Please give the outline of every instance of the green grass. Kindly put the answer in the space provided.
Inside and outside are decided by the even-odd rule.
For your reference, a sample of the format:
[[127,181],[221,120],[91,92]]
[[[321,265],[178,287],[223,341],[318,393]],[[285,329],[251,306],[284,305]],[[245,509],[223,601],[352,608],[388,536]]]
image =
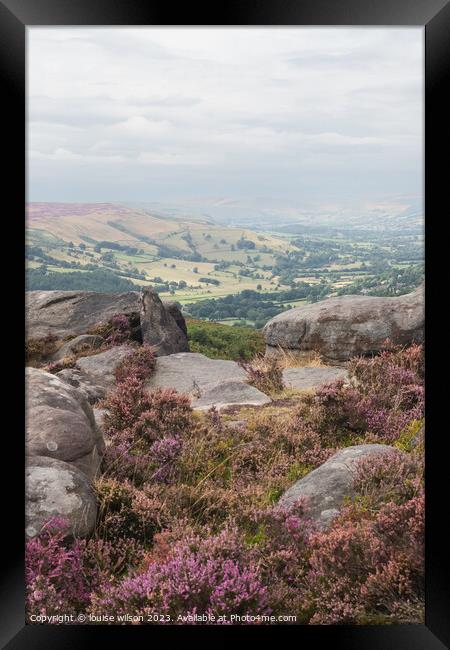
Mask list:
[[261,333],[250,327],[237,327],[187,318],[187,325],[190,348],[192,352],[198,352],[215,359],[226,359],[230,360],[245,359],[250,359],[256,354],[264,352],[264,341]]

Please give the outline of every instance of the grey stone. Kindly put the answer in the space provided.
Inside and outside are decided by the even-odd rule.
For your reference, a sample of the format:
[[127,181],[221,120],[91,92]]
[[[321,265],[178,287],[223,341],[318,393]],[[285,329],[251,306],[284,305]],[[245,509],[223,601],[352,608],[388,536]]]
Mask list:
[[52,357],[52,360],[59,360],[74,354],[76,354],[88,348],[93,349],[99,348],[104,341],[103,337],[96,335],[84,334],[78,336],[63,344]]
[[287,388],[291,388],[303,390],[312,389],[316,388],[324,384],[332,382],[338,379],[347,380],[348,374],[344,368],[326,367],[301,367],[285,368],[283,371],[283,382]]
[[69,525],[68,534],[75,536],[87,536],[93,531],[96,522],[97,508],[96,498],[90,483],[85,474],[69,463],[53,458],[35,456],[28,459],[25,480],[26,504],[25,502],[26,531],[27,537],[33,537],[39,533],[44,523],[54,516],[66,518]]
[[247,378],[245,372],[235,361],[211,359],[200,353],[179,353],[157,358],[155,370],[145,386],[151,390],[158,388],[173,388],[180,392],[190,394],[195,397],[199,397],[208,389],[220,382],[234,380],[242,382]]
[[424,335],[424,284],[410,294],[397,297],[343,296],[328,299],[312,304],[291,309],[276,316],[267,323],[263,330],[268,354],[278,354],[279,349],[288,349],[300,353],[317,352],[332,362],[340,362],[345,361],[356,355],[369,355],[379,352],[384,346],[386,339],[390,339],[394,344],[406,345],[416,342],[422,342]]
[[193,401],[192,405],[195,410],[207,410],[213,406],[220,410],[229,406],[236,405],[248,405],[261,406],[271,402],[270,398],[258,389],[244,382],[235,380],[229,380],[217,384],[204,392],[201,397]]
[[85,397],[90,404],[94,404],[105,397],[107,390],[105,386],[100,385],[76,368],[66,368],[56,373],[56,376],[65,382],[78,389]]
[[157,356],[168,355],[179,352],[185,352],[189,351],[189,345],[185,327],[180,326],[181,322],[185,320],[176,306],[170,305],[166,308],[156,292],[150,286],[143,289],[140,316],[141,324],[142,338],[143,342],[152,345],[155,349]]
[[108,389],[115,385],[115,370],[126,357],[133,353],[134,347],[127,345],[123,345],[113,347],[103,352],[97,354],[79,358],[76,362],[76,368],[82,373],[87,376],[92,383]]
[[180,309],[177,304],[178,303],[172,302],[167,302],[163,301],[163,304],[166,310],[173,318],[178,326],[182,331],[187,338],[188,334],[185,319]]
[[139,292],[135,291],[117,294],[107,294],[95,292],[77,291],[31,291],[26,293],[25,301],[26,305],[26,330],[27,338],[39,339],[44,337],[50,332],[61,338],[83,334],[96,326],[106,324],[117,314],[126,314],[139,323],[139,315],[140,307]]
[[354,495],[353,482],[357,463],[363,459],[398,451],[391,446],[376,444],[367,444],[348,447],[337,452],[323,464],[292,485],[282,496],[278,503],[278,507],[289,508],[301,497],[306,497],[307,514],[322,527],[327,527],[338,513],[344,502],[345,497],[350,497]]
[[93,408],[93,411],[96,424],[98,430],[104,434],[104,429],[105,427],[104,422],[104,418],[108,411],[107,409],[99,408]]
[[59,459],[76,465],[90,477],[95,476],[98,471],[104,450],[103,438],[96,426],[92,409],[83,395],[76,389],[50,373],[34,368],[26,368],[26,455],[31,456],[44,456]]

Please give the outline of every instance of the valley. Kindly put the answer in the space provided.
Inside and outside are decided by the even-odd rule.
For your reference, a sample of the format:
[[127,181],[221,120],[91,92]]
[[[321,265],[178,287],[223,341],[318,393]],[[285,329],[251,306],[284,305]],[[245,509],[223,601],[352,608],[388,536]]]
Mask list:
[[224,323],[260,327],[276,313],[298,305],[345,293],[366,293],[370,295],[399,295],[410,291],[423,280],[423,235],[420,220],[410,220],[408,229],[401,228],[402,218],[383,220],[383,228],[361,227],[354,221],[338,223],[319,219],[312,225],[281,221],[276,230],[263,218],[260,228],[255,220],[242,220],[248,227],[229,226],[222,218],[201,214],[193,209],[193,216],[186,217],[187,211],[150,211],[148,207],[105,203],[29,203],[27,209],[26,254],[28,290],[79,289],[113,292],[134,290],[152,283],[162,298],[176,300],[190,315]]

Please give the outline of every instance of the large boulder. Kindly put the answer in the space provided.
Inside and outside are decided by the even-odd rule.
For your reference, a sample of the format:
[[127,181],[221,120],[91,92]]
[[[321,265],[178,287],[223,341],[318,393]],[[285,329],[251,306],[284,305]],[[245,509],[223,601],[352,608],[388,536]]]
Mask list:
[[196,410],[204,411],[214,407],[218,410],[235,405],[262,406],[271,402],[270,398],[258,389],[242,381],[232,380],[228,380],[219,383],[203,392],[202,396],[192,402],[192,406]]
[[283,382],[286,387],[301,390],[315,389],[327,383],[340,379],[346,380],[348,376],[346,369],[333,366],[319,366],[317,367],[292,367],[283,369]]
[[96,326],[107,324],[114,315],[125,314],[129,316],[133,324],[139,329],[139,321],[140,303],[139,292],[135,291],[117,294],[108,294],[95,292],[77,291],[31,291],[26,293],[26,334],[28,339],[40,339],[51,333],[61,338],[87,333]]
[[387,445],[375,444],[364,444],[341,449],[323,464],[292,485],[282,496],[278,503],[278,507],[289,508],[301,497],[306,497],[307,514],[322,527],[328,527],[334,518],[338,515],[346,497],[351,497],[354,493],[353,486],[355,466],[363,459],[399,451]]
[[104,398],[109,389],[113,388],[115,384],[115,371],[122,361],[133,352],[134,348],[129,345],[122,345],[113,347],[103,352],[85,357],[78,358],[74,368],[65,369],[56,373],[56,376],[73,386],[83,393],[90,404],[94,404],[99,400]]
[[26,531],[27,537],[31,538],[38,534],[45,523],[52,517],[61,517],[67,520],[69,525],[68,534],[75,536],[88,536],[93,530],[95,525],[97,513],[97,505],[96,498],[90,483],[85,474],[71,464],[54,458],[38,456],[29,457],[26,468],[25,483],[26,501],[25,505]]
[[170,303],[168,307],[164,305],[156,292],[150,286],[143,289],[140,315],[142,338],[143,342],[153,346],[157,356],[168,355],[179,352],[189,352],[189,347],[185,322],[183,317],[177,306]]
[[26,456],[47,457],[67,462],[84,472],[91,479],[97,474],[104,451],[104,443],[103,438],[96,425],[91,406],[79,391],[52,374],[36,368],[26,368]]
[[288,310],[276,316],[267,323],[263,331],[268,354],[277,354],[280,349],[288,349],[301,354],[309,354],[313,350],[332,362],[344,362],[356,355],[368,355],[380,352],[388,338],[394,344],[408,345],[414,342],[422,342],[424,337],[424,284],[412,293],[397,297],[343,296],[327,299],[317,303]]
[[180,392],[190,394],[195,397],[200,397],[209,389],[219,383],[233,380],[243,382],[246,378],[245,372],[235,361],[211,359],[200,353],[179,353],[157,358],[156,367],[146,385],[148,389],[152,390],[158,388],[173,388]]

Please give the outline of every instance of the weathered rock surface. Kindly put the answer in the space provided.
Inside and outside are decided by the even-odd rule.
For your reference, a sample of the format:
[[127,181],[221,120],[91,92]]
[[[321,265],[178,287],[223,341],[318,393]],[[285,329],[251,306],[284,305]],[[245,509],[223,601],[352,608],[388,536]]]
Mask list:
[[115,370],[125,358],[133,352],[134,347],[127,345],[113,347],[103,352],[85,357],[81,357],[77,360],[74,368],[65,369],[56,373],[56,376],[81,391],[90,404],[94,404],[99,400],[104,398],[108,390],[114,387],[115,383]]
[[26,293],[26,332],[27,338],[39,339],[44,337],[50,332],[61,338],[87,333],[91,329],[98,325],[107,324],[113,316],[123,313],[139,320],[140,305],[139,292],[134,291],[118,294],[107,294],[94,292],[76,291],[31,291]]
[[26,368],[26,455],[31,456],[50,457],[70,463],[78,468],[91,478],[97,474],[104,449],[103,437],[96,426],[91,406],[80,392],[54,375],[35,368]]
[[104,387],[107,389],[115,385],[115,371],[122,361],[133,352],[134,348],[128,345],[122,345],[116,346],[98,354],[79,358],[76,362],[76,368],[86,375],[92,382]]
[[189,351],[189,347],[185,322],[180,310],[174,305],[170,303],[167,309],[157,294],[151,287],[146,287],[143,291],[142,296],[140,317],[143,342],[154,346],[157,356],[168,355],[179,352],[185,352]]
[[229,406],[236,405],[248,405],[261,406],[271,402],[270,398],[258,389],[242,381],[232,380],[221,382],[210,388],[205,390],[200,398],[193,401],[192,405],[195,410],[207,410],[213,406],[220,410]]
[[98,384],[76,368],[67,368],[55,373],[55,376],[77,389],[86,399],[92,405],[105,397],[106,393],[106,388]]
[[344,296],[332,298],[313,304],[292,309],[277,315],[267,323],[263,330],[268,354],[276,354],[279,348],[293,350],[300,353],[317,352],[331,361],[343,362],[357,355],[366,355],[379,352],[383,347],[385,340],[389,339],[395,344],[409,345],[413,342],[422,342],[424,335],[424,284],[412,293],[397,297]]
[[200,353],[179,353],[157,358],[155,370],[146,385],[148,389],[163,388],[173,388],[180,392],[190,394],[195,397],[201,397],[205,391],[211,388],[220,382],[233,381],[243,382],[246,378],[245,372],[235,361],[211,359]]
[[28,537],[33,537],[39,533],[44,523],[54,516],[62,517],[68,520],[70,526],[67,533],[77,536],[85,536],[91,533],[95,525],[97,510],[96,498],[89,481],[85,474],[71,464],[58,459],[39,456],[34,456],[28,459],[25,479],[26,501],[26,533]]
[[367,444],[348,447],[339,451],[319,467],[312,471],[293,485],[283,494],[278,503],[278,507],[290,507],[302,496],[307,498],[307,514],[320,525],[324,527],[328,526],[339,512],[345,498],[354,494],[352,485],[354,478],[355,466],[362,459],[396,451],[393,447],[379,444]]
[[163,302],[164,307],[173,318],[178,326],[182,331],[187,338],[188,334],[185,319],[180,309],[177,304],[178,303],[172,302]]
[[84,334],[78,336],[63,344],[53,356],[52,354],[52,360],[56,361],[81,352],[86,349],[96,349],[100,347],[104,341],[103,337],[96,335]]
[[338,379],[347,379],[348,375],[347,371],[343,368],[323,366],[325,367],[301,367],[285,368],[283,371],[283,381],[286,387],[303,390],[312,389],[316,388],[324,384],[332,382]]

